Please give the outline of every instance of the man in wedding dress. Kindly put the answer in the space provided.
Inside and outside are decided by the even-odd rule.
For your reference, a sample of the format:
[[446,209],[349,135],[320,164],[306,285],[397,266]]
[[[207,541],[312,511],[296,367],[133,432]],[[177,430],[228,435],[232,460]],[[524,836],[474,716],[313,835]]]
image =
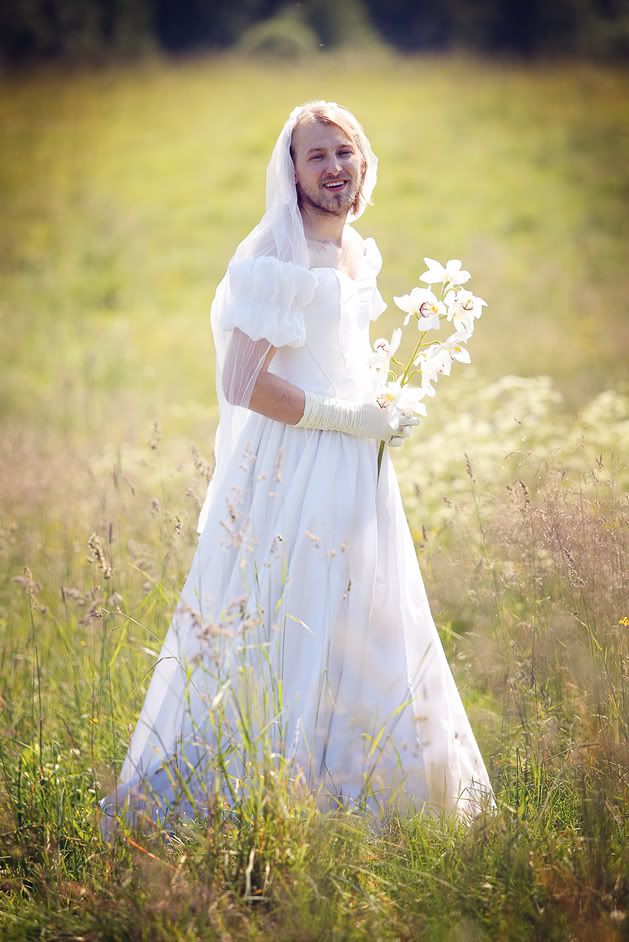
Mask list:
[[[212,790],[218,746],[216,726],[207,720],[215,704],[232,702],[234,774],[241,783],[247,767],[238,741],[243,680],[234,668],[245,650],[253,683],[246,693],[263,700],[281,680],[282,702],[264,728],[282,729],[275,753],[290,752],[295,768],[328,801],[367,799],[374,807],[389,800],[468,817],[495,803],[489,779],[433,621],[388,450],[377,475],[378,443],[400,447],[419,423],[411,414],[393,415],[378,395],[380,380],[373,369],[369,327],[387,308],[376,286],[382,259],[373,238],[364,238],[351,226],[369,204],[377,176],[377,159],[357,118],[334,102],[315,102],[293,109],[278,138],[267,171],[266,212],[259,223],[237,248],[211,305],[219,420],[214,446],[215,468],[198,521],[198,545],[113,793],[102,800],[103,834],[128,797],[129,818],[139,806],[160,822],[172,807],[185,808],[173,777],[193,768],[197,782]],[[189,688],[189,665],[194,665],[192,693]]]

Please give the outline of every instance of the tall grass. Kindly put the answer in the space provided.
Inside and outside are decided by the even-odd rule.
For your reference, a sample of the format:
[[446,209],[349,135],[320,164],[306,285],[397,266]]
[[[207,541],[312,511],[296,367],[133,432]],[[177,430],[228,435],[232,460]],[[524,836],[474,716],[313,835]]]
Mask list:
[[[83,527],[76,531],[75,559],[64,558],[62,542],[52,537],[38,552],[20,546],[17,528],[9,538],[16,559],[30,558],[31,573],[18,573],[5,605],[3,741],[1,752],[4,926],[10,937],[25,938],[37,931],[77,933],[89,938],[236,938],[281,931],[288,938],[489,938],[619,938],[624,918],[627,827],[626,555],[627,507],[602,454],[587,474],[570,472],[555,459],[541,468],[536,457],[519,456],[516,476],[506,462],[501,477],[478,477],[472,436],[460,472],[466,484],[447,523],[417,531],[419,556],[441,634],[499,798],[499,812],[466,828],[449,821],[440,825],[425,815],[391,815],[374,830],[368,815],[320,813],[311,794],[292,790],[282,770],[253,762],[251,784],[231,816],[226,805],[215,804],[206,822],[182,822],[166,840],[161,827],[124,830],[124,840],[109,848],[100,843],[94,800],[114,785],[113,767],[121,758],[186,567],[175,548],[192,538],[197,506],[164,513],[148,482],[140,480],[133,493],[122,482],[124,460],[98,479]],[[160,500],[169,504],[186,492],[182,482],[164,482]],[[111,509],[100,521],[100,545],[88,532],[102,505]],[[194,455],[182,477],[196,487]],[[129,496],[115,509],[111,499],[123,486]],[[165,440],[144,449],[154,460]],[[409,442],[417,460],[423,446]]]
[[[626,277],[618,236],[623,217],[622,117],[626,77],[617,71],[584,67],[499,67],[457,58],[363,63],[340,59],[301,71],[271,70],[227,60],[73,75],[50,73],[5,85],[0,114],[5,140],[0,165],[8,205],[2,227],[3,429],[0,547],[0,927],[8,939],[380,939],[621,939],[627,927],[627,395],[621,381]],[[169,834],[157,826],[128,827],[114,845],[101,843],[96,801],[112,787],[193,553],[196,519],[211,467],[212,351],[201,347],[211,290],[239,236],[252,225],[261,209],[263,168],[278,126],[294,101],[321,95],[345,102],[359,113],[382,160],[377,202],[360,228],[376,236],[386,260],[380,287],[387,298],[413,284],[422,256],[462,256],[489,307],[470,346],[475,368],[441,383],[429,417],[395,458],[418,557],[440,634],[496,791],[499,810],[468,827],[422,815],[391,815],[374,828],[369,815],[321,812],[310,793],[291,790],[281,767],[268,767],[233,815],[217,803],[207,820],[183,821]],[[377,325],[383,335],[396,321],[391,309]]]

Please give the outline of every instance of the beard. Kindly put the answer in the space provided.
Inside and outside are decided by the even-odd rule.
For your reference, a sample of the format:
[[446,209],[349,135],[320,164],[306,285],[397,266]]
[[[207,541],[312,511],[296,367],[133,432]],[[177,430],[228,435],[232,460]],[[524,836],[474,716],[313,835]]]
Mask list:
[[360,183],[356,180],[350,178],[344,188],[338,193],[331,191],[320,185],[316,187],[304,186],[296,182],[296,187],[299,206],[308,208],[320,214],[341,217],[346,216],[353,206],[360,191]]

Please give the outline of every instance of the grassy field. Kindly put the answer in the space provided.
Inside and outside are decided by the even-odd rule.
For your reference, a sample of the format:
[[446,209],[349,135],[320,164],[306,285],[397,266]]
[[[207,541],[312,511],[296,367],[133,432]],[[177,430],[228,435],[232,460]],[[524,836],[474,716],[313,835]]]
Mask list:
[[[281,939],[616,940],[627,934],[627,448],[629,420],[626,235],[628,73],[584,64],[512,65],[456,57],[403,60],[375,54],[366,62],[349,54],[286,68],[227,59],[194,59],[76,72],[49,69],[0,81],[0,179],[4,211],[0,222],[1,408],[0,632],[0,934],[9,939]],[[462,258],[488,308],[470,345],[473,364],[442,380],[426,421],[395,458],[421,567],[436,622],[497,794],[499,813],[467,829],[414,817],[392,820],[376,835],[358,818],[323,819],[306,799],[288,801],[277,781],[241,808],[241,822],[187,828],[169,845],[157,834],[134,834],[113,849],[100,843],[95,800],[111,787],[193,553],[197,513],[205,490],[216,414],[208,305],[227,260],[262,212],[264,170],[276,135],[294,103],[316,97],[335,99],[357,112],[381,161],[375,202],[356,227],[377,239],[385,260],[379,287],[391,306],[374,328],[373,340],[398,324],[391,296],[411,290],[425,257]],[[93,557],[95,533],[112,571]]]

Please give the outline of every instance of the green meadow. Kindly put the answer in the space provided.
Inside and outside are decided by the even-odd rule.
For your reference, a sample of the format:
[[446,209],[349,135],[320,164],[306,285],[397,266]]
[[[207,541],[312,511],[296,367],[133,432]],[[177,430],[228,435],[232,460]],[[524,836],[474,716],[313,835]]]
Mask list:
[[[455,55],[403,58],[376,50],[367,57],[347,52],[286,65],[228,57],[194,57],[68,70],[50,67],[0,78],[0,302],[1,330],[0,659],[0,937],[15,940],[360,940],[621,940],[627,934],[628,758],[627,452],[629,439],[627,215],[628,211],[629,77],[624,69],[573,62],[516,63]],[[209,311],[213,292],[233,251],[264,211],[264,172],[276,136],[293,105],[314,98],[335,99],[358,114],[380,162],[374,202],[355,227],[376,239],[385,261],[378,285],[390,307],[373,326],[372,339],[390,334],[403,317],[391,300],[416,285],[426,257],[462,259],[487,307],[468,346],[473,360],[440,379],[426,419],[394,458],[433,614],[496,792],[498,812],[464,827],[452,821],[394,815],[375,833],[359,815],[326,816],[263,767],[260,787],[242,801],[238,819],[200,820],[166,842],[159,832],[128,831],[111,847],[100,840],[97,799],[112,788],[194,551],[196,520],[211,469],[216,407]]]

